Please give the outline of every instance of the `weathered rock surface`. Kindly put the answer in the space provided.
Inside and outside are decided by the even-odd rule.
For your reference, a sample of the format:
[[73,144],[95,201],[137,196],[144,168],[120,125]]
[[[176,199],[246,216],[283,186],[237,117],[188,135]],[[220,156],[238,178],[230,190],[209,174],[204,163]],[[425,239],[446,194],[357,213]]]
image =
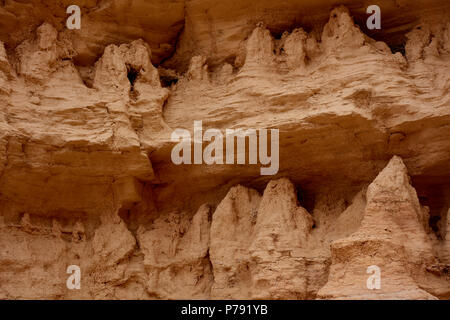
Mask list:
[[[428,209],[420,206],[415,190],[410,186],[406,168],[400,158],[394,157],[367,189],[366,198],[367,202],[360,228],[349,237],[333,241],[331,245],[332,263],[328,283],[319,290],[319,297],[326,298],[354,298],[419,299],[427,299],[436,297],[420,288],[427,288],[429,292],[441,294],[442,287],[440,283],[434,288],[434,275],[429,273],[429,269],[437,264],[432,245],[428,223]],[[366,285],[366,268],[373,265],[380,267],[382,283],[380,289],[369,294]],[[448,293],[449,283],[444,293]]]
[[225,198],[219,205],[212,218],[210,256],[214,274],[214,282],[211,294],[213,298],[228,299],[232,298],[247,299],[299,299],[311,298],[318,289],[317,282],[323,281],[326,276],[328,265],[326,259],[321,260],[319,256],[312,259],[308,256],[306,248],[313,222],[311,215],[303,208],[298,206],[295,190],[291,182],[286,179],[273,180],[268,184],[263,196],[259,196],[257,191],[240,186],[232,188]]
[[[223,1],[219,4],[207,0],[177,1],[82,1],[82,29],[73,31],[65,28],[67,1],[0,1],[0,299],[221,299],[450,299],[450,5],[445,1],[379,1],[382,11],[382,30],[367,31],[365,7],[353,0],[343,1],[347,8],[334,1]],[[204,130],[279,128],[279,172],[273,176],[260,176],[260,165],[224,164],[175,165],[171,160],[171,134],[177,127],[193,131],[194,121],[202,120]],[[78,265],[81,270],[81,290],[69,290],[66,285],[68,265]],[[368,289],[369,266],[380,268],[381,289]]]

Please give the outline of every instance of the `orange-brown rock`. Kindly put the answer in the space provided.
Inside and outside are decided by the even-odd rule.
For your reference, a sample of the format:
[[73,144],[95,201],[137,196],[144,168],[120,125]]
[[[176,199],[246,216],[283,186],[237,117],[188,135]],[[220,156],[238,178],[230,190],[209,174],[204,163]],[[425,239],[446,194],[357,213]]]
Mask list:
[[[359,230],[346,238],[336,240],[331,243],[332,264],[328,281],[326,285],[319,290],[319,297],[323,298],[376,299],[428,299],[437,298],[430,293],[447,296],[450,289],[450,284],[442,286],[445,282],[440,283],[437,277],[429,272],[430,268],[438,263],[432,248],[433,234],[429,231],[428,220],[428,209],[420,206],[415,190],[410,185],[407,170],[400,158],[394,157],[367,189],[366,198],[367,203]],[[366,272],[369,266],[377,266],[380,270],[380,288],[375,290],[368,288],[366,280],[368,276]],[[425,292],[422,288],[429,289]]]
[[[81,1],[81,30],[66,29],[66,7],[73,2],[23,1],[0,1],[0,299],[436,299],[450,299],[450,4],[442,0],[395,1],[381,0],[382,29],[368,31],[366,7],[358,1],[269,1],[225,0],[219,3],[208,0]],[[194,121],[201,121],[204,129],[279,129],[279,171],[273,176],[260,176],[260,164],[173,164],[171,132],[179,128],[192,132]],[[81,289],[70,290],[66,285],[70,265],[81,267]],[[368,281],[376,267],[380,269],[380,288],[368,288]]]

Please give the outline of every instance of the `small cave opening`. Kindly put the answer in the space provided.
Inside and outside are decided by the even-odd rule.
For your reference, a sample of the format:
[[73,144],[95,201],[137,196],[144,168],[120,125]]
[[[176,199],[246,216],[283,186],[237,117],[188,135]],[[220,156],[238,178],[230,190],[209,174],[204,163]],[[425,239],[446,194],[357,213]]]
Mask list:
[[391,50],[392,54],[399,52],[400,52],[404,57],[406,53],[405,48],[405,43],[402,42],[402,43],[388,45]]
[[138,92],[134,90],[134,86],[136,81],[140,74],[140,70],[134,68],[129,65],[127,65],[127,77],[130,83],[130,90],[129,95],[132,100],[137,100],[138,96]]
[[178,73],[174,70],[161,67],[158,67],[158,71],[161,85],[163,87],[171,87],[177,83],[179,79],[179,77]]
[[447,213],[450,207],[449,197],[450,193],[450,189],[445,178],[441,180],[441,179],[422,177],[417,177],[412,179],[412,184],[416,190],[420,204],[429,208],[429,217],[428,224],[430,228],[440,240],[445,239],[446,231],[445,223],[447,218]]
[[283,35],[285,31],[275,30],[277,31],[273,31],[273,33],[271,30],[272,37],[273,35],[274,40],[281,40]]
[[160,76],[160,81],[162,86],[165,87],[170,87],[178,82],[178,78],[176,78],[168,76]]
[[128,66],[127,69],[127,77],[131,85],[131,90],[132,92],[134,88],[134,84],[138,77],[140,73],[140,71],[135,69],[135,68]]
[[315,198],[314,194],[310,191],[303,189],[298,186],[296,186],[297,196],[297,200],[300,206],[301,206],[307,210],[310,214],[312,214],[314,209],[315,203]]
[[434,233],[436,233],[439,238],[441,237],[440,228],[439,229],[440,221],[442,220],[441,216],[435,215],[431,215],[429,219],[429,225],[431,229],[432,229]]

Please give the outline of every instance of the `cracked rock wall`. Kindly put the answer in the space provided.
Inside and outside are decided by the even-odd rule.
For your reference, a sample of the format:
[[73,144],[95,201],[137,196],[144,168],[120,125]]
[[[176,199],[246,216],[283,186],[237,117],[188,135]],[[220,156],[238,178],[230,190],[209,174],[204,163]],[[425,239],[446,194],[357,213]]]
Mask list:
[[[445,1],[416,1],[408,6],[402,1],[380,1],[383,29],[376,31],[365,28],[365,4],[355,1],[287,1],[282,3],[226,0],[218,4],[209,0],[163,1],[82,1],[82,29],[69,31],[65,26],[67,1],[0,1],[0,299],[450,299],[450,5]],[[171,160],[171,133],[178,127],[192,132],[194,121],[202,120],[203,129],[279,129],[279,171],[273,176],[260,176],[260,165],[203,164],[175,165]],[[66,286],[68,265],[81,267],[81,289],[71,290]],[[376,265],[381,271],[381,288],[374,290],[367,288],[367,267]]]

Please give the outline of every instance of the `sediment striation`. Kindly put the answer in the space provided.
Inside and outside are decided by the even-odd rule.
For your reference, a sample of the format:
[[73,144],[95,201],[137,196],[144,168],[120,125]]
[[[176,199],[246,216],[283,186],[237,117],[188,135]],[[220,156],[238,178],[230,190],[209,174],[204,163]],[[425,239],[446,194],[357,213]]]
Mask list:
[[[39,1],[0,1],[0,299],[450,299],[450,5],[445,1],[381,1],[382,30],[367,30],[365,8],[355,1],[319,1],[315,4],[296,0],[281,3],[226,0],[218,4],[210,0],[170,1],[83,1],[81,30],[65,29],[65,1],[48,5]],[[260,176],[260,165],[218,164],[175,165],[171,160],[172,132],[179,127],[192,132],[194,121],[201,121],[205,129],[279,129],[279,170],[275,176]],[[81,267],[81,289],[69,290],[66,285],[68,265]],[[379,267],[381,287],[372,291],[367,284],[369,266]]]

